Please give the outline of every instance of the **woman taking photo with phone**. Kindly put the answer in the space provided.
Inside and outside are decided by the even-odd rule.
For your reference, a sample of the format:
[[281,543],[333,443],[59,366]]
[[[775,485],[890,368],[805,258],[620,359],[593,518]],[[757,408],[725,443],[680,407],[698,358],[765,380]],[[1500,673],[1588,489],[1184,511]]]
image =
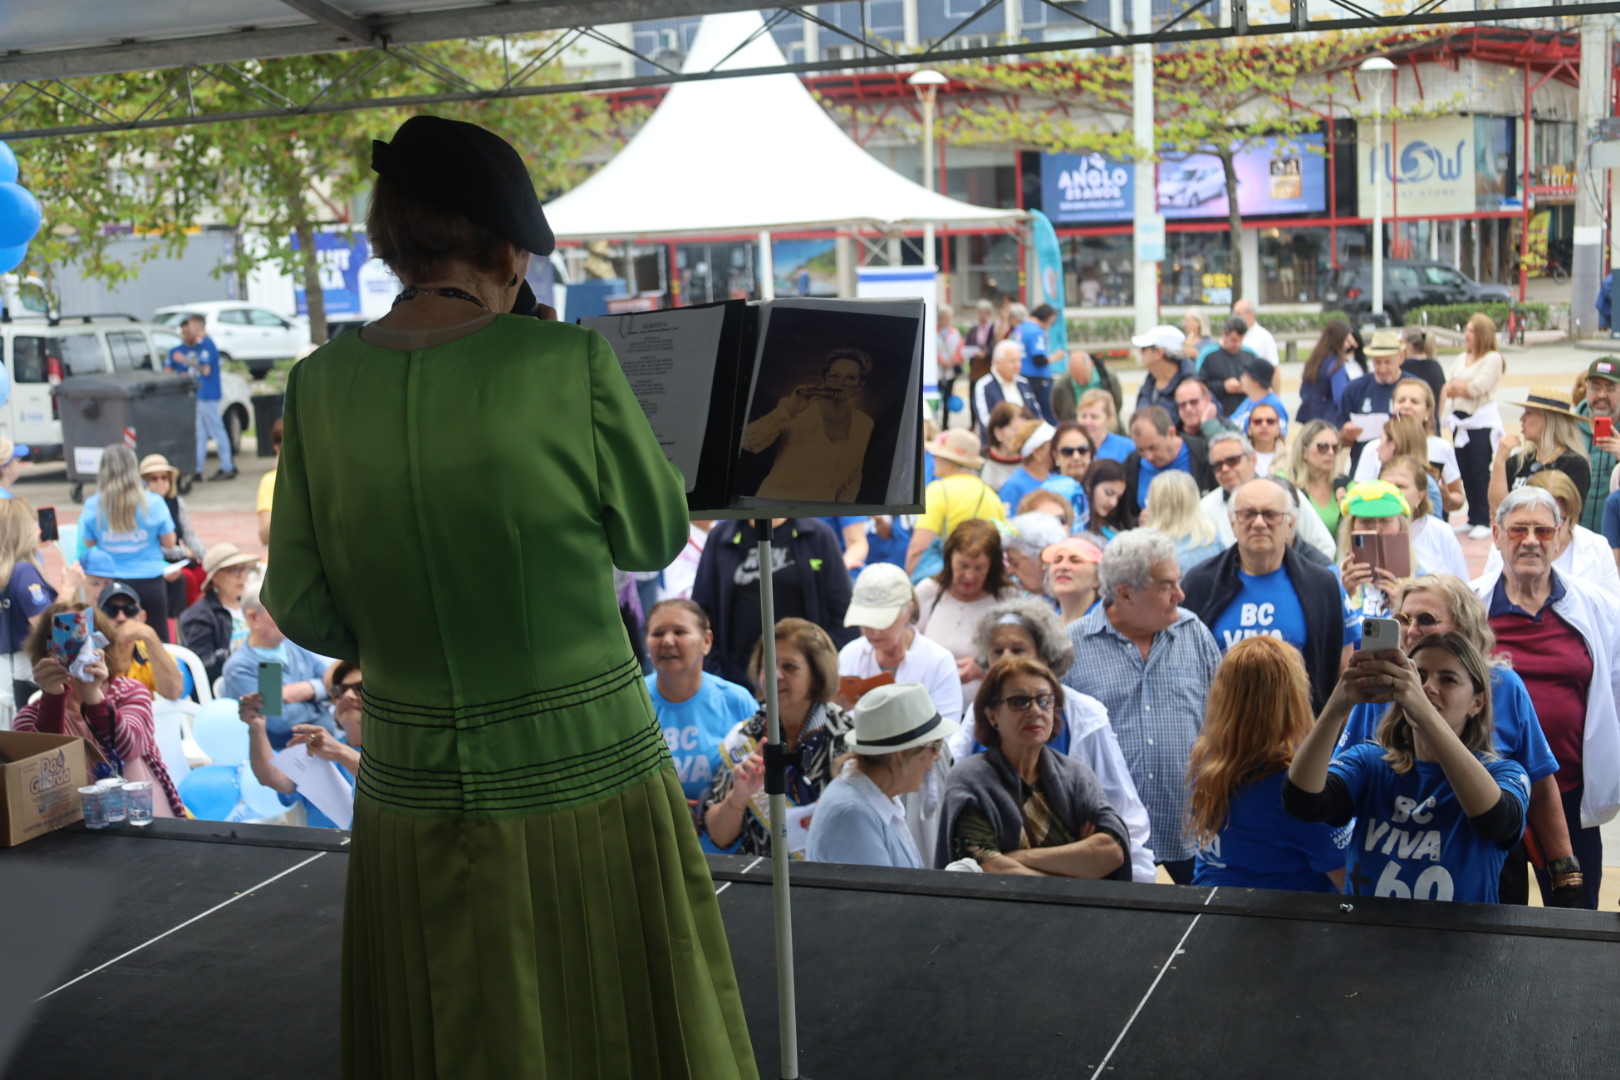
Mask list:
[[1398,488],[1384,480],[1351,485],[1342,501],[1339,534],[1339,577],[1351,604],[1364,618],[1383,615],[1391,611],[1401,580],[1419,571],[1414,563],[1410,533],[1411,508]]
[[[1356,819],[1348,856],[1345,892],[1358,895],[1496,904],[1502,864],[1523,833],[1530,783],[1522,765],[1497,756],[1492,743],[1493,719],[1487,660],[1471,642],[1457,633],[1425,637],[1405,654],[1356,652],[1316,722],[1295,756],[1282,791],[1287,813],[1300,820],[1342,826]],[[1335,758],[1332,753],[1354,706],[1363,702],[1390,703],[1372,742],[1359,743]]]
[[[99,649],[85,670],[91,680],[82,681],[70,674],[69,667],[50,652],[53,616],[84,611],[90,606],[80,603],[55,603],[42,612],[24,647],[33,664],[33,680],[42,692],[38,700],[19,709],[12,726],[15,731],[79,736],[97,747],[107,764],[105,775],[98,765],[97,774],[153,783],[153,817],[186,817],[181,800],[164,763],[156,741],[151,694],[141,683],[123,676],[110,675],[105,657]],[[95,611],[91,617],[91,628],[111,640],[115,630],[105,615]]]

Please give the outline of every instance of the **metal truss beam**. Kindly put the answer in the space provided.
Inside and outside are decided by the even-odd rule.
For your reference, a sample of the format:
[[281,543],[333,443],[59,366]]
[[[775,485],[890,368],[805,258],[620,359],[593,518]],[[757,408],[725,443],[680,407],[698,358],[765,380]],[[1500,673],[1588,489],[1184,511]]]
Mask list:
[[[1620,12],[1620,0],[1598,0],[1502,9],[1439,10],[1439,0],[1419,0],[1407,13],[1377,14],[1359,0],[1332,0],[1346,16],[1306,21],[1304,0],[1291,0],[1294,15],[1286,23],[1249,22],[1240,0],[1232,2],[1233,24],[1223,25],[1187,18],[1211,0],[1193,0],[1177,17],[1150,34],[1118,33],[1101,26],[1094,37],[1046,41],[1021,41],[975,47],[950,47],[950,37],[912,51],[816,20],[864,48],[864,56],[788,63],[771,67],[680,73],[595,29],[616,21],[689,16],[733,10],[763,10],[768,25],[787,17],[812,17],[799,6],[762,7],[756,0],[533,0],[370,22],[355,21],[322,0],[282,0],[300,11],[328,9],[352,25],[243,34],[228,40],[220,36],[170,43],[0,56],[0,82],[13,84],[0,102],[0,136],[16,139],[99,133],[348,111],[555,94],[630,90],[682,82],[779,73],[814,75],[1032,56],[1135,44],[1171,45],[1180,42],[1352,29],[1406,30],[1414,27],[1552,19]],[[558,35],[506,78],[485,86],[410,47],[414,43],[537,32],[554,31]],[[293,101],[256,83],[246,59],[333,52],[348,52],[355,60],[338,78]],[[564,64],[570,43],[583,38],[605,43],[651,66],[657,74],[622,78],[530,82],[538,72]],[[93,102],[69,81],[73,76],[129,70],[174,70],[176,74],[156,97],[144,102]],[[437,88],[389,97],[340,97],[342,91],[385,62],[401,64],[440,84]],[[250,100],[208,112],[198,110],[190,88],[200,78],[228,82]],[[56,102],[74,117],[47,127],[10,127],[22,107],[39,95]],[[350,37],[363,33],[376,45],[356,51]],[[974,20],[1012,0],[986,0]],[[240,57],[244,41],[253,41],[252,57]],[[590,19],[570,24],[588,11]]]

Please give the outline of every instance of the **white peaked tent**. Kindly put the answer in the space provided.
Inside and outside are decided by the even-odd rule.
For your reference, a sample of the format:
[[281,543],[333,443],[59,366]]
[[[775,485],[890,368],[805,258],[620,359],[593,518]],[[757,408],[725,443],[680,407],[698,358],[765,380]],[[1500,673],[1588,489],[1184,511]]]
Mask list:
[[[993,225],[1021,220],[1022,211],[980,207],[941,196],[889,169],[859,147],[831,119],[794,74],[777,74],[680,83],[671,87],[661,105],[621,152],[580,186],[547,204],[546,215],[559,239],[616,239],[747,233],[794,228],[837,226]],[[705,16],[683,67],[684,72],[752,68],[786,63],[757,10]],[[727,59],[725,54],[755,31],[758,36]]]

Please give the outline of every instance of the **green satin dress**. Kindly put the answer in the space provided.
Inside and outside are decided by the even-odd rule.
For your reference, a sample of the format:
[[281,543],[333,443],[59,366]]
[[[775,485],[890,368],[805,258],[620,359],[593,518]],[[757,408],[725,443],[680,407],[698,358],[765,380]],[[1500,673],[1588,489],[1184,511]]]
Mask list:
[[666,461],[605,339],[580,327],[502,314],[422,338],[426,347],[385,348],[351,332],[296,365],[288,388],[264,602],[288,637],[322,654],[357,659],[365,672],[364,756],[357,782],[343,949],[343,1075],[352,1080],[685,1077],[719,1080],[757,1075],[713,885],[618,610],[611,569],[659,570],[683,548],[689,531],[680,474]]

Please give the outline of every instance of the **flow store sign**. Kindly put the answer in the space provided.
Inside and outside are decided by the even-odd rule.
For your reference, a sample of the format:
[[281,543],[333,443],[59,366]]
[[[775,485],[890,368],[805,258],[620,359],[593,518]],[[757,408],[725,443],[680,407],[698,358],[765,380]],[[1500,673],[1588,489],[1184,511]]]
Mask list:
[[1471,213],[1476,209],[1476,189],[1474,142],[1475,125],[1471,116],[1385,122],[1381,146],[1373,147],[1374,124],[1364,120],[1358,128],[1358,207],[1360,216],[1373,216],[1375,183],[1382,170],[1383,216],[1404,218]]

